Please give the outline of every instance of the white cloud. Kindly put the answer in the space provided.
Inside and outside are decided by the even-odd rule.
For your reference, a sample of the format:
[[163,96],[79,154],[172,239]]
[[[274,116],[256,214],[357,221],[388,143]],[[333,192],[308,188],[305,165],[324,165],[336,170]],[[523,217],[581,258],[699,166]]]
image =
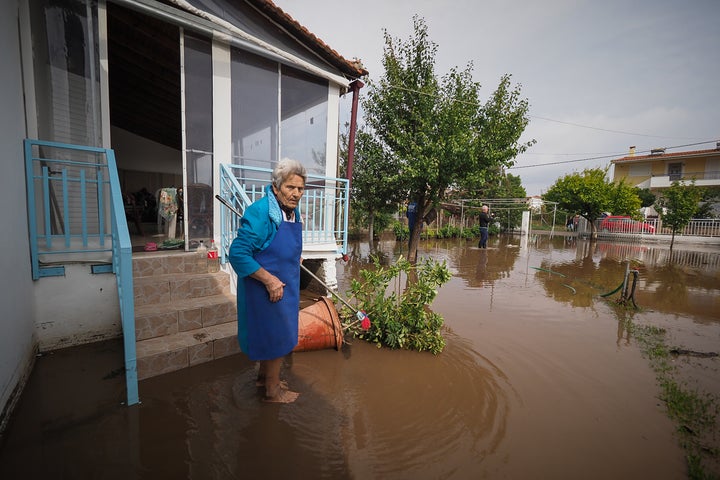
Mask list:
[[[279,0],[275,3],[346,58],[360,57],[374,79],[382,74],[383,27],[394,37],[406,39],[412,34],[412,16],[417,13],[427,21],[430,38],[437,44],[436,71],[440,76],[454,66],[463,67],[472,60],[476,80],[482,84],[482,94],[489,97],[503,74],[511,74],[513,82],[521,84],[523,96],[529,99],[532,119],[524,138],[535,138],[539,143],[518,160],[518,165],[540,164],[605,155],[624,155],[631,144],[641,150],[661,146],[671,147],[706,140],[714,143],[687,149],[711,148],[720,136],[720,90],[716,85],[720,74],[720,62],[718,57],[720,4],[717,0],[682,2],[671,0],[609,0],[602,2],[587,0],[559,0],[540,2],[532,0],[505,1],[367,0],[361,4],[343,3],[332,0]],[[608,160],[511,170],[521,176],[528,195],[539,194],[565,173],[608,164]],[[342,108],[341,119],[349,119],[349,97]],[[569,124],[597,127],[592,129]]]

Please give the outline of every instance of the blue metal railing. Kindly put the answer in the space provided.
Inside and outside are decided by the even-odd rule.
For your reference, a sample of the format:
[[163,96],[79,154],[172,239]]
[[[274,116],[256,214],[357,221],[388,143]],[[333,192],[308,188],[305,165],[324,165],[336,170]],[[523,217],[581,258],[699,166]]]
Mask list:
[[113,150],[100,148],[26,139],[24,145],[28,206],[28,219],[33,279],[64,274],[63,262],[78,261],[90,263],[111,262],[112,272],[116,274],[124,343],[127,395],[127,402],[129,406],[139,402],[137,372],[132,264],[132,247],[126,220],[122,195]]
[[[323,245],[328,247],[332,244],[339,255],[347,252],[349,204],[349,181],[345,179],[308,174],[305,192],[300,204],[300,209],[303,221],[303,248]],[[247,206],[264,195],[264,187],[270,183],[271,169],[230,164],[220,164],[220,196],[242,214]],[[231,243],[239,226],[239,218],[224,207],[221,210],[220,254],[222,263],[225,263]]]

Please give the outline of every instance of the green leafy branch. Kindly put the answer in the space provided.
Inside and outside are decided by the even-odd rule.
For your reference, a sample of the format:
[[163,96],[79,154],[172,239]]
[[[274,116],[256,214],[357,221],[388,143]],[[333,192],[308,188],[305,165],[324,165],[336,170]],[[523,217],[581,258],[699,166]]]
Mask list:
[[[374,269],[360,270],[360,280],[353,280],[348,295],[371,320],[370,328],[365,330],[356,326],[354,313],[344,306],[340,314],[347,331],[362,339],[380,346],[431,352],[438,355],[443,349],[446,343],[440,332],[445,319],[430,310],[429,306],[437,295],[438,288],[449,280],[451,276],[446,264],[429,259],[414,264],[401,257],[391,266],[382,266],[378,258],[373,256]],[[400,283],[403,274],[407,280],[404,290],[400,292]]]

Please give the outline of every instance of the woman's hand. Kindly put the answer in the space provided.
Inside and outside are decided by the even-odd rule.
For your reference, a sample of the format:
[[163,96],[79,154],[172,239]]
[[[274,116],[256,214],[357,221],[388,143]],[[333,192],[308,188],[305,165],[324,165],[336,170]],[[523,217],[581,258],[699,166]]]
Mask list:
[[268,293],[270,301],[274,303],[282,299],[285,285],[281,280],[261,267],[261,268],[249,276],[263,283]]
[[285,284],[276,277],[272,275],[272,280],[264,285],[268,292],[270,301],[274,303],[282,299],[284,291]]

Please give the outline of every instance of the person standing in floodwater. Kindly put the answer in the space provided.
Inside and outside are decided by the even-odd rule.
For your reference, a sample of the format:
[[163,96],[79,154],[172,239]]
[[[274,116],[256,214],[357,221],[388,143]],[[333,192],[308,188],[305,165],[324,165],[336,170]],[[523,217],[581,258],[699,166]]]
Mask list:
[[291,352],[298,342],[299,290],[302,247],[302,227],[299,208],[299,202],[304,192],[307,176],[306,169],[298,161],[286,159],[278,163],[271,176],[271,184],[266,187],[265,196],[252,204],[245,210],[237,236],[232,242],[229,253],[229,260],[239,279],[237,288],[238,338],[241,350],[252,360],[260,362],[256,386],[265,389],[264,401],[278,403],[290,403],[296,400],[300,393],[289,390],[286,384],[280,381],[280,372],[284,356]]
[[488,214],[489,208],[486,204],[481,207],[481,213],[479,214],[480,236],[480,240],[478,246],[480,248],[487,248],[487,244],[489,233],[489,225],[491,221],[492,217]]

